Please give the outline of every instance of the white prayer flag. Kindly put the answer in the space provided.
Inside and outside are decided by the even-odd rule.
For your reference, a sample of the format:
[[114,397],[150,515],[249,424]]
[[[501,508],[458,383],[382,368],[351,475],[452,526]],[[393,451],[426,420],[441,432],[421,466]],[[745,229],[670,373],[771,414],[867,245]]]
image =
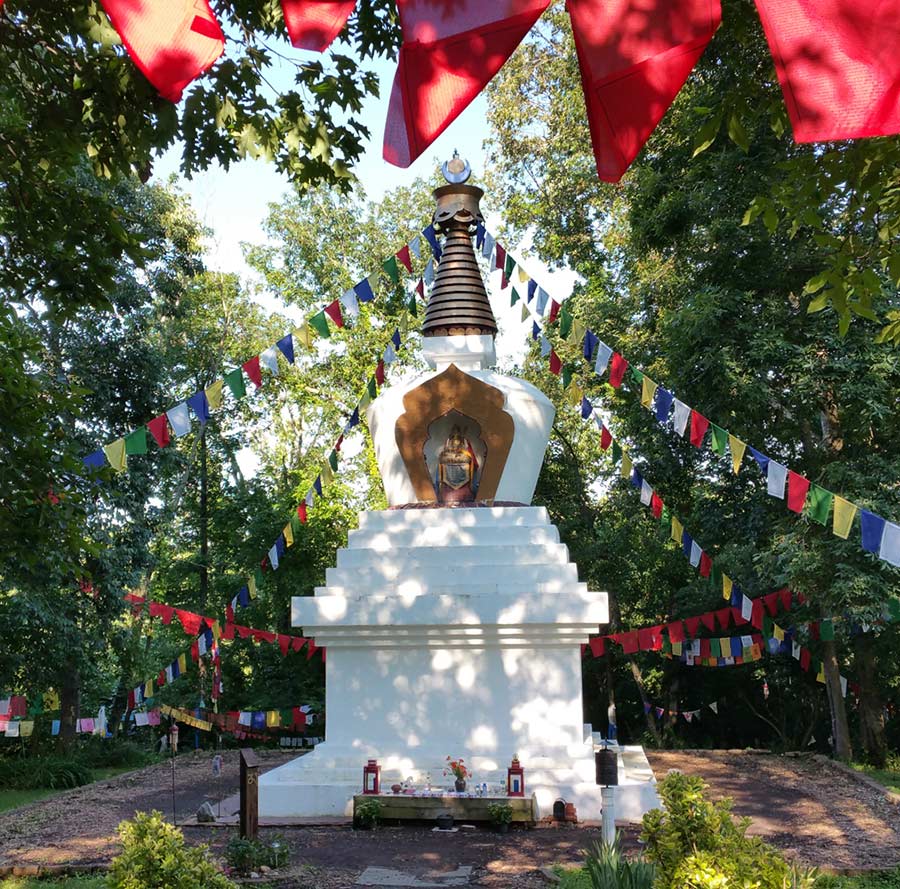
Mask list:
[[411,252],[417,259],[421,259],[421,239],[420,235],[416,235],[409,243],[409,247]]
[[425,284],[432,285],[435,279],[434,262],[433,258],[430,258],[424,270],[423,276]]
[[278,376],[278,350],[274,345],[259,354],[260,366],[266,368],[274,375]]
[[495,240],[492,235],[486,232],[482,249],[482,255],[485,259],[490,260],[494,252]]
[[713,702],[708,705],[709,707],[713,712],[717,714],[718,713],[717,706],[717,702]]
[[537,293],[536,311],[539,316],[543,316],[546,307],[549,300],[549,294],[540,286]]
[[182,403],[167,411],[167,415],[168,419],[176,436],[181,436],[191,432],[191,425],[188,411],[188,407],[186,403]]
[[613,353],[613,349],[601,341],[598,346],[597,356],[595,362],[594,371],[598,376],[602,376],[606,369]]
[[840,682],[842,697],[846,697],[848,685],[848,681],[846,677],[842,675],[839,676]]
[[778,463],[770,458],[768,465],[767,475],[768,493],[772,496],[776,497],[780,499],[784,499],[785,486],[787,475],[787,468],[783,465]]
[[248,726],[252,725],[252,713],[248,711],[240,711],[238,720],[238,724]]
[[6,737],[20,737],[20,723],[17,721],[12,721],[8,723],[6,730]]
[[676,398],[674,400],[674,412],[673,417],[674,427],[679,436],[684,437],[691,411],[690,407]]
[[641,489],[641,501],[643,505],[650,505],[652,498],[653,488],[643,479]]
[[900,567],[900,526],[891,522],[886,522],[882,538],[879,554],[880,558],[895,566]]
[[795,641],[792,641],[792,655],[795,660],[799,660],[801,655],[801,648],[800,644]]
[[396,353],[394,349],[393,344],[389,343],[385,349],[383,356],[384,363],[388,365],[392,363],[396,360]]
[[270,549],[268,553],[269,560],[272,566],[273,570],[277,570],[279,565],[277,546],[273,545]]
[[752,647],[753,643],[753,639],[751,635],[744,635],[741,637],[742,647],[746,649]]
[[352,288],[345,291],[341,296],[340,300],[344,313],[351,318],[356,318],[359,314],[359,308],[358,299],[355,292]]
[[703,550],[696,541],[692,541],[690,557],[690,564],[694,567],[698,567],[699,565]]
[[550,342],[543,334],[540,337],[540,344],[541,356],[545,357],[549,355],[552,349]]
[[752,618],[752,602],[746,595],[742,595],[741,610],[741,614],[744,619],[748,621]]
[[201,656],[205,655],[208,651],[205,633],[201,633],[197,638],[198,650],[198,654]]

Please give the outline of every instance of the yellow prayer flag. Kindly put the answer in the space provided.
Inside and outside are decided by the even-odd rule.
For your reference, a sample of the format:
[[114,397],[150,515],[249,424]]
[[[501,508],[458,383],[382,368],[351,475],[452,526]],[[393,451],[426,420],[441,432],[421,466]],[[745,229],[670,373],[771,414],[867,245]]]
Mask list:
[[143,694],[144,698],[148,699],[153,697],[154,691],[153,680],[148,680],[145,684]]
[[293,531],[290,523],[291,522],[287,523],[282,532],[284,536],[286,544],[288,548],[292,546],[294,542]]
[[211,628],[213,633],[214,640],[218,641],[221,635],[221,631],[220,626],[218,621],[214,621]]
[[256,598],[257,594],[257,588],[255,580],[255,577],[251,575],[248,579],[247,582],[248,589],[251,599]]
[[627,453],[623,453],[621,462],[620,471],[621,477],[627,479],[631,477],[632,461],[630,457]]
[[672,516],[671,525],[671,539],[681,546],[683,533],[683,525],[677,517]]
[[527,305],[523,302],[521,313],[521,318],[522,322],[529,320],[530,316],[530,312]]
[[581,321],[577,319],[573,321],[572,326],[568,340],[571,342],[580,342],[583,340],[586,330],[585,324]]
[[528,274],[524,268],[520,264],[518,267],[518,277],[520,282],[523,283],[529,282],[530,278]]
[[657,389],[657,384],[646,375],[644,375],[642,381],[642,389],[641,402],[642,406],[648,409],[652,409],[654,396]]
[[816,677],[816,681],[820,683],[824,684],[826,680],[825,681],[824,667],[822,667]]
[[309,349],[313,348],[314,341],[316,334],[313,328],[310,327],[309,323],[305,321],[303,325],[293,331],[293,335],[294,341]]
[[583,391],[578,384],[573,382],[571,383],[567,392],[567,400],[569,404],[576,407],[580,406],[584,395]]
[[185,654],[178,655],[178,661],[179,671],[181,675],[187,672],[187,658]]
[[31,721],[21,721],[19,724],[19,733],[20,737],[29,737],[33,734],[34,722],[33,720]]
[[358,407],[361,415],[365,411],[371,402],[371,397],[367,389],[363,394],[359,401]]
[[681,657],[682,652],[682,642],[672,642],[672,655]]
[[728,436],[729,446],[732,454],[733,470],[734,474],[739,474],[741,464],[746,448],[746,443],[729,433]]
[[224,380],[219,379],[206,388],[205,393],[210,409],[214,410],[221,407],[223,399],[223,390]]
[[280,712],[277,710],[271,710],[266,712],[266,723],[267,727],[280,727],[281,723],[280,716]]
[[733,587],[733,580],[728,576],[723,573],[722,579],[723,583],[722,598],[726,600],[730,600]]
[[844,539],[848,538],[854,519],[858,510],[855,504],[835,494],[834,499],[833,528],[833,533],[838,536]]
[[334,476],[330,463],[326,460],[321,467],[320,474],[323,486],[329,485],[332,483]]
[[779,641],[783,641],[785,637],[784,630],[777,624],[773,624],[773,635],[775,639]]
[[126,446],[124,438],[120,438],[115,441],[107,445],[103,446],[103,450],[109,463],[115,471],[122,472],[126,470],[127,466]]
[[43,706],[45,711],[55,711],[60,709],[60,702],[58,694],[53,690],[49,690],[43,694]]

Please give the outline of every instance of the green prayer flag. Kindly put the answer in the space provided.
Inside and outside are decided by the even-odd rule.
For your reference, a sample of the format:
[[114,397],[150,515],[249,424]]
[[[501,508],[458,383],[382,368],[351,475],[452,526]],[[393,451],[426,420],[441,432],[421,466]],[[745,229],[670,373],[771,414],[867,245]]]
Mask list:
[[125,443],[126,455],[141,455],[147,453],[147,430],[145,426],[141,426],[125,437]]
[[671,647],[671,643],[668,637],[664,637],[661,650],[663,654],[671,654],[672,649]]
[[773,638],[774,633],[774,623],[768,615],[764,615],[763,620],[762,633],[765,639]]
[[835,634],[833,622],[829,619],[821,620],[819,632],[821,641],[835,641]]
[[710,573],[710,581],[713,587],[717,590],[722,590],[722,570],[714,561]]
[[629,366],[628,371],[632,380],[637,386],[641,386],[643,381],[644,375],[640,370],[633,366]]
[[516,263],[513,257],[509,254],[507,254],[505,262],[504,274],[507,280],[511,279],[512,273],[514,271]]
[[377,396],[377,382],[374,376],[369,378],[367,385],[367,391],[369,395],[370,399],[374,400]]
[[823,662],[816,658],[811,658],[810,665],[810,671],[813,675],[817,675],[821,672],[823,672]]
[[254,571],[254,579],[256,584],[257,590],[260,590],[264,584],[264,576],[261,568],[257,567]]
[[561,339],[567,339],[572,327],[573,317],[564,303],[559,316],[559,331]]
[[309,318],[309,323],[311,327],[313,327],[322,338],[330,338],[330,330],[325,312],[321,311]]
[[563,388],[566,389],[568,388],[572,381],[573,374],[573,370],[570,365],[566,364],[562,369],[562,380]]
[[291,707],[290,708],[280,710],[280,723],[282,728],[291,727],[293,723],[293,715]]
[[511,300],[510,306],[514,306],[518,302],[520,298],[518,293],[515,287],[512,287]]
[[329,456],[328,460],[331,467],[333,471],[338,471],[338,456],[336,450],[332,450]]
[[885,611],[887,620],[892,621],[900,621],[900,599],[896,598],[890,598],[887,603]]
[[722,656],[720,638],[711,638],[710,641],[710,656],[718,658]]
[[671,520],[671,514],[667,506],[664,505],[661,512],[660,523],[663,527],[666,534],[668,536]]
[[614,464],[618,463],[620,461],[622,454],[622,450],[619,444],[615,441],[613,441],[612,448],[612,460]]
[[726,456],[727,451],[728,431],[713,423],[710,423],[711,437],[711,446],[715,453],[721,456]]
[[414,317],[418,317],[418,312],[416,302],[416,293],[414,290],[410,295],[408,304],[408,308],[410,315]]
[[225,375],[224,380],[235,398],[239,399],[245,397],[246,390],[243,378],[242,369],[239,367]]
[[810,518],[822,525],[827,525],[834,497],[831,492],[815,484],[811,484],[807,497],[806,504],[807,513]]
[[290,519],[291,530],[295,537],[301,532],[302,524],[296,512],[293,512]]
[[382,264],[383,269],[392,281],[396,284],[400,282],[400,277],[398,265],[396,257],[392,256]]

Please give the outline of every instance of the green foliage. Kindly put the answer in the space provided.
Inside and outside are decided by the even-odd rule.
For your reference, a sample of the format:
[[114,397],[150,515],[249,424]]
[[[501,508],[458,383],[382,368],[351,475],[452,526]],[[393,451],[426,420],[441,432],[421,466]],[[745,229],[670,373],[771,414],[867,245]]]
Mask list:
[[815,889],[900,889],[900,868],[895,870],[852,876],[840,876],[824,875],[819,877],[815,883]]
[[354,820],[359,826],[366,827],[373,827],[377,824],[381,814],[382,809],[382,805],[377,799],[366,799],[356,804],[354,814]]
[[109,873],[109,889],[194,889],[201,886],[211,889],[231,889],[234,885],[208,857],[206,846],[190,847],[186,845],[183,834],[176,828],[165,821],[159,811],[148,813],[138,812],[132,820],[121,822],[118,831],[123,848],[121,853],[113,859]]
[[512,809],[509,805],[501,803],[490,803],[488,806],[488,813],[492,822],[499,825],[511,823],[513,815]]
[[50,887],[54,889],[106,889],[107,883],[105,876],[78,875],[53,879],[49,879],[33,877],[10,877],[0,880],[0,889],[46,889]]
[[655,863],[657,870],[655,889],[733,889],[739,887],[758,889],[811,889],[815,874],[790,867],[778,851],[758,838],[746,836],[749,819],[736,820],[731,816],[730,801],[711,802],[705,797],[706,786],[701,778],[673,772],[658,784],[658,792],[665,808],[652,810],[644,816],[642,838],[645,842],[648,858]]
[[133,741],[120,738],[92,738],[85,743],[78,746],[77,756],[91,768],[99,769],[115,767],[132,767],[137,768],[156,762],[159,758],[144,746]]
[[653,886],[656,870],[654,864],[639,857],[630,860],[621,850],[620,836],[617,834],[612,844],[596,843],[586,852],[585,867],[590,877],[590,889],[649,889]]
[[90,783],[93,779],[90,767],[80,760],[75,758],[58,756],[41,756],[37,757],[19,757],[0,760],[0,788],[23,790],[42,788],[65,789],[77,787]]
[[228,865],[240,874],[246,874],[263,866],[274,868],[282,867],[289,862],[289,847],[284,837],[279,835],[268,841],[232,836],[227,843],[225,854]]

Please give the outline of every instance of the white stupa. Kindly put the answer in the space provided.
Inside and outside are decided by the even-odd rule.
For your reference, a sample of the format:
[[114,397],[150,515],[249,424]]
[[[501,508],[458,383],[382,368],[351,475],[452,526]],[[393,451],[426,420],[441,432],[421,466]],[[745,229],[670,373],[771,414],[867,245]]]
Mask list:
[[[418,783],[451,784],[442,774],[446,756],[465,758],[479,782],[498,784],[515,754],[525,769],[526,788],[546,814],[559,797],[575,804],[580,818],[599,818],[591,726],[584,725],[580,646],[608,620],[607,593],[587,591],[544,508],[530,505],[555,414],[553,404],[530,383],[493,372],[496,325],[472,249],[471,234],[480,218],[480,189],[465,184],[458,160],[445,173],[454,183],[436,190],[435,226],[445,235],[444,250],[423,325],[425,356],[432,370],[407,384],[388,389],[369,407],[368,420],[390,509],[364,512],[316,596],[292,599],[292,624],[327,649],[326,740],[310,752],[260,778],[261,816],[325,816],[350,814],[367,759],[378,759],[384,787],[412,776]],[[651,796],[632,805],[635,817],[656,802],[650,787]]]

